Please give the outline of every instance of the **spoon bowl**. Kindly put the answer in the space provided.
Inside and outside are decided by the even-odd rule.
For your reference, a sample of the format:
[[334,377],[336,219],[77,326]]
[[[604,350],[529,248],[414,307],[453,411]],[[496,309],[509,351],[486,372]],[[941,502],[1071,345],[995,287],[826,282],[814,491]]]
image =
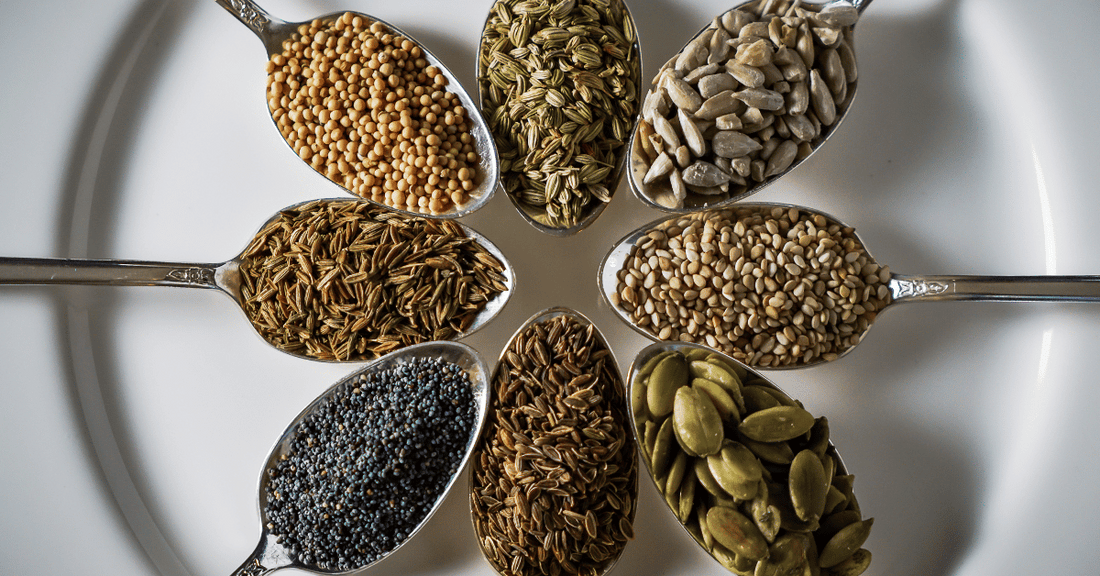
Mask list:
[[[262,314],[251,315],[245,310],[252,301],[262,297],[258,292],[247,292],[244,283],[248,280],[242,271],[251,244],[236,257],[221,263],[177,263],[107,259],[0,258],[0,285],[96,285],[119,286],[168,286],[213,289],[228,295],[238,304],[253,327],[265,342],[292,356],[326,362],[362,361],[371,357],[350,354],[343,356],[302,347],[288,347],[270,339],[272,331],[260,329],[267,326]],[[454,227],[498,262],[502,266],[499,279],[485,279],[504,288],[486,300],[472,317],[451,315],[460,328],[445,339],[461,339],[478,330],[494,318],[508,302],[515,289],[515,271],[501,250],[480,233],[459,222],[438,222],[442,226]],[[345,210],[349,213],[378,209],[360,200],[350,199],[324,199],[304,202],[285,208],[262,225],[253,243],[271,226],[278,224],[283,215],[318,210]],[[369,312],[380,309],[385,302],[371,302],[370,295],[349,290],[356,308]],[[438,223],[381,210],[381,218],[410,222]],[[380,267],[378,274],[392,272],[396,261],[394,257],[390,265]],[[444,339],[423,333],[422,340]],[[334,273],[333,280],[338,275],[348,279],[349,275]],[[397,256],[395,249],[389,256]]]
[[[258,504],[261,527],[260,541],[252,555],[234,572],[234,576],[258,576],[280,568],[292,567],[320,574],[345,574],[372,566],[386,558],[414,537],[440,507],[468,462],[487,417],[490,398],[489,373],[486,365],[476,350],[462,343],[450,342],[427,342],[402,349],[371,362],[334,384],[311,403],[293,420],[275,443],[266,460],[259,479]],[[464,448],[462,460],[428,512],[400,543],[368,564],[348,570],[330,570],[305,564],[293,557],[269,529],[267,485],[269,480],[268,470],[273,469],[278,462],[289,453],[300,423],[323,408],[336,395],[350,386],[354,386],[361,376],[386,371],[418,359],[438,359],[457,366],[467,374],[476,408],[476,420]]]
[[[497,574],[523,574],[539,556],[538,564],[570,561],[579,573],[598,575],[609,573],[621,557],[632,528],[637,506],[637,452],[629,442],[626,390],[612,350],[596,326],[585,316],[567,307],[554,307],[538,312],[521,325],[504,346],[490,382],[492,389],[491,414],[469,471],[471,516],[481,552]],[[525,489],[518,501],[497,490],[501,483],[527,484],[512,476],[514,471],[538,469],[537,476],[547,485]],[[500,533],[495,522],[509,516],[499,511],[494,499],[505,503],[525,527]],[[524,537],[526,527],[533,524],[548,533],[545,546]],[[599,522],[582,522],[581,534],[564,530],[561,522],[575,522],[587,513]],[[533,520],[531,515],[540,508],[548,516]],[[593,402],[584,407],[582,397]],[[600,541],[600,553],[592,545]],[[513,439],[525,436],[530,442]],[[508,428],[521,427],[508,434]],[[512,467],[513,452],[517,467]]]
[[[652,482],[677,521],[699,546],[727,569],[739,574],[811,574],[843,561],[866,569],[871,557],[865,550],[858,553],[874,519],[864,519],[852,488],[854,482],[830,437],[827,417],[815,417],[799,402],[770,381],[735,359],[700,345],[680,342],[658,342],[640,350],[629,371],[632,427]],[[840,528],[848,526],[853,535],[838,536]],[[845,570],[856,575],[864,570]]]
[[645,205],[665,212],[680,213],[727,206],[755,194],[794,169],[824,145],[849,112],[859,84],[854,49],[854,26],[870,0],[835,0],[822,4],[769,0],[750,0],[720,15],[687,42],[684,48],[661,68],[642,107],[642,117],[631,136],[629,182],[636,197]]
[[[654,340],[666,340],[652,327],[662,315],[653,313],[633,314],[623,306],[626,294],[633,293],[657,303],[671,300],[670,306],[680,302],[686,315],[691,309],[703,316],[712,314],[723,328],[722,334],[702,333],[696,338],[684,331],[683,336],[695,340],[757,369],[786,369],[803,368],[836,360],[848,354],[865,338],[873,323],[885,309],[900,303],[952,300],[1018,302],[1100,302],[1100,276],[1039,276],[901,275],[875,261],[855,230],[831,215],[801,206],[779,203],[739,203],[734,206],[657,219],[630,232],[613,245],[600,264],[597,277],[600,292],[617,316],[642,335]],[[780,340],[780,334],[790,328],[799,336],[810,322],[811,312],[821,313],[817,306],[830,296],[823,283],[829,278],[815,276],[811,285],[822,279],[819,291],[784,289],[791,302],[787,315],[781,310],[770,326],[766,321],[748,331],[739,324],[746,298],[770,298],[777,295],[767,289],[737,288],[735,297],[723,296],[722,288],[729,284],[745,287],[745,278],[738,272],[710,285],[713,304],[699,300],[685,301],[683,292],[671,293],[669,278],[684,275],[677,271],[664,278],[660,267],[654,273],[652,285],[646,286],[644,276],[630,281],[638,287],[627,289],[625,268],[634,261],[640,243],[645,245],[654,234],[664,234],[687,222],[701,223],[713,218],[727,219],[735,212],[742,215],[753,214],[768,215],[795,212],[818,224],[817,228],[834,230],[850,241],[848,253],[859,254],[865,287],[872,286],[873,298],[860,304],[868,308],[855,322],[833,324],[829,330],[846,331],[844,343],[833,350],[810,356],[789,356],[782,361],[768,362],[769,354],[774,361],[778,354],[762,353],[756,343]],[[711,270],[730,259],[727,254],[712,253]],[[759,268],[768,256],[755,259],[746,254],[742,259]],[[783,285],[787,274],[776,266],[776,284]],[[797,320],[799,310],[806,311],[804,320]],[[674,260],[670,260],[669,270],[678,270]],[[697,287],[696,300],[705,287]],[[816,274],[821,267],[810,267]],[[739,241],[734,237],[727,244]]]
[[[499,162],[496,147],[487,125],[475,103],[454,74],[433,54],[423,45],[395,26],[371,16],[352,12],[368,22],[381,24],[394,34],[410,40],[420,48],[423,58],[429,66],[435,66],[447,80],[446,90],[457,96],[472,125],[470,132],[472,146],[477,156],[477,175],[472,189],[467,190],[469,198],[460,205],[452,204],[448,209],[435,213],[428,212],[426,208],[415,210],[378,201],[349,189],[339,182],[330,178],[319,168],[307,162],[309,166],[348,193],[389,209],[409,214],[439,218],[459,218],[473,213],[488,202],[499,185]],[[310,21],[300,22],[289,22],[273,17],[262,8],[250,0],[215,0],[257,35],[262,42],[269,58],[282,53],[284,42],[291,40],[298,34],[300,27],[309,25]],[[334,21],[347,12],[341,11],[320,16],[314,20],[325,22]],[[286,137],[282,138],[295,155],[300,156]],[[273,122],[279,128],[279,122],[268,106]],[[360,153],[360,159],[367,157]]]
[[[606,208],[619,185],[628,162],[626,142],[638,116],[642,62],[641,47],[632,15],[625,3],[615,0],[607,4],[620,8],[626,47],[604,33],[598,68],[567,57],[556,56],[581,39],[596,40],[589,32],[577,35],[566,32],[558,10],[571,11],[576,3],[560,2],[549,12],[511,18],[507,33],[494,29],[494,19],[507,3],[497,0],[490,8],[482,31],[477,63],[478,105],[486,119],[502,157],[500,185],[523,220],[542,233],[559,237],[572,236],[592,225]],[[487,53],[494,42],[506,40],[506,46],[531,53],[531,45],[541,50],[545,66],[535,66],[530,59],[495,58]],[[608,89],[600,79],[594,93],[608,96],[603,102],[590,96],[584,77],[603,77],[618,66],[630,69],[624,74],[617,72],[609,80],[634,77],[633,86],[625,79],[621,88]],[[604,129],[593,139],[577,144],[556,163],[552,162],[585,126],[564,129],[565,124],[604,125]],[[504,66],[523,65],[530,76],[493,82]],[[545,192],[551,177],[538,171],[548,165],[561,180],[557,201]],[[625,124],[617,125],[602,107],[616,105],[630,111]],[[545,95],[538,98],[526,96],[531,90],[556,89],[562,100],[548,101]],[[574,192],[594,184],[576,213],[565,213],[579,196]],[[587,166],[576,159],[580,156],[599,157],[609,147],[612,155]],[[590,181],[587,171],[594,165],[607,174]],[[560,30],[563,38],[542,40],[538,34]],[[515,37],[540,38],[525,46],[514,46]],[[616,61],[607,55],[617,48],[626,54],[622,61]],[[522,123],[537,115],[537,122]]]

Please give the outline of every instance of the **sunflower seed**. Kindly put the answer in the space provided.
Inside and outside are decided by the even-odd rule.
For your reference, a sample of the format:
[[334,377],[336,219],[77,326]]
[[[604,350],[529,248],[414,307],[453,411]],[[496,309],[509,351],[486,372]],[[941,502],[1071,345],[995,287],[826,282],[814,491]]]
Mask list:
[[[816,149],[850,103],[857,72],[850,44],[850,26],[836,23],[851,21],[853,10],[843,9],[821,17],[817,6],[779,1],[762,3],[751,10],[734,10],[716,17],[713,26],[698,35],[660,71],[654,81],[656,95],[646,110],[646,119],[665,141],[665,148],[683,169],[697,160],[715,163],[715,156],[721,156],[713,140],[720,132],[736,131],[753,139],[761,147],[745,152],[750,169],[740,176],[750,176],[754,184],[735,182],[714,186],[690,185],[686,189],[671,182],[672,172],[643,183],[642,193],[678,208],[690,201],[694,205],[706,205],[716,200],[745,194],[759,184],[781,176]],[[650,143],[647,134],[639,133],[642,150],[651,161],[659,148]],[[662,116],[667,120],[679,115],[679,131],[674,120],[664,133],[656,126]],[[675,157],[683,139],[689,147],[692,158]],[[641,172],[634,171],[635,178],[641,180],[649,166],[647,162]],[[714,121],[714,128],[709,131],[699,120]],[[711,141],[699,143],[696,130]],[[658,112],[659,101],[671,106]],[[684,122],[684,112],[694,121]]]

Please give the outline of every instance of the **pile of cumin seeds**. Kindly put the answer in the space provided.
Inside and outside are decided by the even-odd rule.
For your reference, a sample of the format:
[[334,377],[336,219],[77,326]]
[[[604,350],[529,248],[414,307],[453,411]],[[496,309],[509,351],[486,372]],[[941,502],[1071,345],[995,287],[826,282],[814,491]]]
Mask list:
[[575,574],[597,575],[618,557],[632,536],[637,488],[637,462],[627,422],[624,386],[611,355],[591,324],[583,324],[569,316],[559,316],[530,326],[515,338],[506,351],[493,380],[493,402],[481,441],[472,458],[471,507],[476,532],[484,556],[499,573],[512,576]]
[[277,348],[296,355],[331,361],[359,361],[373,359],[400,348],[425,341],[450,339],[466,331],[489,300],[507,289],[504,265],[453,221],[428,219],[395,213],[359,200],[319,200],[285,210],[257,234],[241,256],[241,307],[262,337]]

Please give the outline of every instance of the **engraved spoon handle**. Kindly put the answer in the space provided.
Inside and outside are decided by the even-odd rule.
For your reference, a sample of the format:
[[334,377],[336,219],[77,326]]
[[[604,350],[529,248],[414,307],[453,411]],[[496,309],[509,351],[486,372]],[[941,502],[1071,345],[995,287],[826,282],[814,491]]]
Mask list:
[[119,286],[173,286],[226,289],[219,281],[224,275],[228,266],[211,264],[191,264],[122,260],[23,258],[0,257],[0,285],[96,285]]
[[1100,302],[1100,276],[935,276],[895,275],[890,278],[889,286],[894,302],[938,301],[943,300],[966,301],[1042,302]]
[[[277,538],[265,532],[261,537],[255,550],[244,563],[233,572],[231,576],[262,576],[281,568],[296,565],[281,544],[277,542]],[[327,572],[320,570],[313,571],[323,574]]]
[[281,42],[295,29],[294,25],[278,18],[271,16],[267,11],[251,0],[215,0],[217,4],[223,7],[249,28],[263,43],[269,54],[273,54],[281,51]]

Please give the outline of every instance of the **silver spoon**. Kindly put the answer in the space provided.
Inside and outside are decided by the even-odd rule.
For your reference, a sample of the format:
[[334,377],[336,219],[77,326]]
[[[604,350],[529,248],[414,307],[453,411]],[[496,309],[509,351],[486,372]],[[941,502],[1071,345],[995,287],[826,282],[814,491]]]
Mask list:
[[[684,48],[661,69],[630,142],[631,168],[628,176],[634,195],[646,205],[662,211],[678,213],[730,205],[762,190],[802,163],[829,139],[849,111],[859,83],[852,40],[856,21],[872,0],[835,0],[822,4],[769,0],[750,0],[719,16],[685,44]],[[787,88],[785,92],[762,75],[754,81],[775,89],[769,96],[775,100],[770,105],[743,98],[735,115],[759,109],[747,103],[764,106],[760,121],[743,119],[714,119],[709,111],[738,101],[737,95],[750,92],[740,79],[722,87],[735,95],[703,93],[705,100],[697,111],[689,113],[670,102],[666,76],[685,77],[698,99],[702,84],[685,69],[696,61],[681,63],[682,55],[701,48],[708,55],[695,73],[710,65],[710,74],[726,73],[725,58],[733,62],[735,48],[729,48],[728,56],[716,56],[718,47],[703,42],[724,30],[723,21],[740,10],[758,15],[785,16],[797,8],[818,12],[846,30],[827,51],[818,39],[816,57],[807,69],[803,62],[771,73],[782,75]],[[750,136],[760,149],[735,159],[724,158],[715,151],[715,132]],[[645,146],[655,128],[658,135],[675,131],[675,143],[670,144],[670,138],[662,138],[665,156],[654,156],[663,150]],[[817,34],[806,29],[797,33],[800,42]],[[687,121],[700,130],[689,135],[682,125]],[[789,48],[787,54],[798,59],[801,46]],[[760,154],[760,165],[755,167],[747,160]],[[697,187],[687,186],[688,175]],[[734,32],[732,43],[741,41]],[[819,104],[832,110],[818,110]],[[703,159],[705,164],[690,166]],[[810,81],[814,72],[819,78]],[[776,133],[764,138],[767,131]],[[779,105],[772,113],[767,109]]]
[[[916,302],[947,301],[1052,302],[1077,302],[1100,303],[1100,276],[991,276],[963,275],[904,275],[889,272],[887,267],[882,267],[887,277],[884,283],[889,292],[889,297],[877,314],[896,304]],[[639,326],[624,309],[613,303],[620,297],[617,293],[619,284],[618,274],[631,255],[631,251],[637,241],[648,233],[686,217],[681,215],[662,218],[646,224],[631,232],[615,243],[599,266],[597,281],[600,291],[615,313],[626,323],[647,338],[658,340],[657,336],[647,329]],[[805,207],[779,203],[736,204],[726,210],[739,210],[769,212],[777,208],[785,210],[794,209],[809,215],[819,215],[830,223],[849,229],[870,260],[874,262],[869,250],[853,229],[831,215]],[[758,369],[778,369],[801,368],[835,360],[851,352],[866,335],[877,316],[873,317],[860,332],[853,333],[858,341],[828,356],[818,356],[809,361],[798,359],[786,366],[757,366]],[[703,218],[719,210],[706,210],[686,216]],[[776,331],[784,330],[785,324],[762,333],[774,337]]]
[[[505,193],[523,220],[539,231],[552,236],[563,237],[574,235],[594,223],[606,208],[620,183],[627,163],[628,147],[623,147],[617,152],[612,171],[603,182],[609,196],[605,199],[591,197],[573,223],[564,225],[552,221],[545,207],[524,202],[505,189]],[[478,81],[478,108],[487,116],[493,112],[489,105],[492,100],[489,91],[488,70],[489,60],[481,55],[489,27],[497,5],[503,2],[497,1],[491,6],[482,30],[476,74]],[[637,99],[640,95],[642,62],[641,47],[631,13],[623,2],[624,21],[628,21],[634,33],[631,51],[634,56],[632,64],[637,67],[639,82]],[[525,160],[535,160],[533,166],[536,171],[543,158],[533,158],[538,152],[533,148],[528,156],[518,156],[514,161],[521,164],[519,171],[530,169],[522,166]],[[533,19],[544,24],[549,15],[522,18],[528,25]],[[555,9],[574,5],[570,2],[555,3]],[[560,168],[575,168],[575,162],[567,161]],[[573,81],[568,79],[561,87],[572,89]],[[637,109],[630,119],[631,127],[637,121]],[[505,140],[507,134],[496,134],[496,139]],[[498,124],[490,119],[490,125]],[[499,185],[504,189],[504,182]]]
[[[243,308],[240,267],[245,250],[237,257],[221,263],[178,263],[109,259],[0,258],[0,285],[89,285],[112,286],[169,286],[193,288],[214,289],[227,295]],[[462,338],[481,328],[495,317],[510,299],[515,287],[515,270],[499,249],[480,233],[460,223],[456,223],[461,229],[503,264],[506,290],[489,300],[464,332],[454,335],[454,339]],[[285,208],[282,212],[324,202],[343,203],[362,202],[354,199],[328,199],[309,201]],[[277,348],[296,357],[324,361],[336,361],[321,358]],[[261,231],[278,218],[277,213],[260,227]],[[252,323],[265,342],[273,344],[263,337],[258,326]]]
[[259,576],[281,568],[292,567],[320,574],[343,574],[373,566],[390,555],[414,537],[440,507],[459,476],[458,471],[453,475],[428,512],[399,544],[369,564],[344,571],[328,570],[304,564],[292,557],[269,529],[267,493],[266,486],[269,480],[268,470],[274,467],[281,457],[288,453],[299,423],[322,407],[331,397],[348,385],[354,385],[360,375],[375,373],[401,365],[416,359],[438,359],[457,365],[467,373],[476,406],[476,420],[457,470],[462,471],[469,459],[486,420],[490,396],[488,368],[476,350],[462,343],[436,341],[410,346],[380,358],[342,379],[323,393],[308,406],[291,422],[275,444],[265,462],[259,478],[258,505],[261,527],[260,541],[253,553],[233,574],[237,576]]
[[[436,66],[448,80],[447,90],[458,96],[473,125],[471,133],[478,156],[479,178],[474,189],[469,191],[470,198],[466,203],[439,214],[430,215],[436,218],[459,218],[470,214],[479,209],[489,201],[499,184],[499,162],[496,147],[487,125],[477,106],[456,77],[443,63],[422,44],[398,28],[378,18],[355,12],[366,21],[381,23],[395,33],[411,40],[421,48],[424,58],[432,66]],[[283,52],[283,42],[293,37],[299,26],[310,22],[287,22],[272,16],[251,0],[216,0],[216,2],[236,17],[260,38],[269,57]],[[376,202],[368,198],[363,199],[395,211],[418,215],[426,215]],[[340,11],[316,17],[322,21],[335,19],[347,11]],[[332,182],[348,193],[361,197],[336,182]]]
[[[589,318],[571,308],[558,306],[546,309],[536,313],[521,325],[511,337],[503,348],[490,382],[493,392],[493,414],[499,413],[499,394],[495,387],[502,370],[508,371],[506,356],[520,337],[535,325],[545,323],[560,317],[566,317],[580,326],[591,330],[593,340],[601,345],[608,353],[611,368],[615,375],[615,381],[609,382],[604,379],[599,380],[599,390],[603,390],[602,396],[608,398],[608,387],[618,387],[618,395],[623,398],[627,398],[625,385],[619,375],[619,369],[612,349],[602,334]],[[475,534],[479,535],[479,548],[497,574],[515,573],[498,571],[491,557],[492,552],[485,549],[478,529],[476,513],[474,507],[475,491],[478,484],[476,477],[481,466],[476,456],[469,471],[469,483],[471,495],[471,517],[474,523]],[[637,508],[637,478],[636,463],[632,462],[635,469],[633,477],[625,488],[630,493],[618,495],[621,502],[629,501],[631,507],[625,518],[632,526]],[[609,572],[618,561],[625,546],[621,546],[614,555],[605,559],[601,569],[593,574],[600,576]],[[495,433],[491,422],[485,431],[486,437],[479,442],[477,452],[488,450],[487,446],[489,435]],[[623,446],[621,450],[628,450],[632,456],[635,452],[631,446]],[[623,426],[628,425],[629,416],[623,414]],[[576,469],[568,467],[575,477],[581,473]],[[524,542],[517,542],[516,546],[523,547],[531,540]],[[549,562],[554,562],[552,553]]]
[[[722,493],[727,502],[718,505],[716,494],[697,475],[696,458],[685,452],[686,460],[673,454],[681,451],[682,445],[677,431],[666,445],[667,453],[661,448],[662,440],[645,432],[659,430],[666,417],[674,421],[675,415],[655,417],[650,410],[647,383],[657,364],[672,352],[682,354],[685,359],[713,363],[733,372],[735,382],[727,381],[721,384],[709,378],[701,385],[697,379],[687,386],[708,395],[707,384],[721,390],[733,415],[721,416],[724,432],[723,446],[730,441],[744,450],[745,437],[736,431],[740,422],[748,416],[767,407],[750,397],[746,387],[759,386],[769,390],[765,395],[772,404],[805,407],[778,386],[751,368],[725,354],[697,344],[678,342],[657,342],[644,347],[636,356],[629,369],[628,386],[630,392],[632,429],[655,487],[679,524],[695,542],[719,562],[736,573],[753,573],[755,559],[744,566],[730,565],[742,560],[715,543],[717,539],[703,526],[697,511],[714,505],[741,506],[741,510],[758,528],[774,530],[771,542],[772,562],[789,562],[795,558],[781,555],[786,524],[804,524],[799,527],[811,535],[820,528],[818,520],[804,522],[795,517],[789,496],[766,491],[769,511],[758,516],[755,511],[761,488],[753,499],[734,501],[730,495]],[[816,418],[811,431],[790,440],[769,444],[789,451],[787,455],[793,459],[795,452],[813,450],[821,460],[828,486],[834,476],[847,476],[849,472],[828,433],[828,419]],[[777,486],[789,489],[790,460],[774,459],[768,463],[756,453],[750,456],[774,474],[772,490]],[[775,566],[762,561],[755,574],[793,574],[812,573],[790,566],[784,571],[774,570]],[[834,504],[833,509],[822,517],[843,510],[860,510],[854,494],[845,494],[847,499]],[[670,459],[688,462],[680,471],[678,484],[671,489],[663,484],[673,482],[675,464]],[[664,460],[666,468],[658,470],[657,460]],[[840,512],[850,516],[853,512]]]

